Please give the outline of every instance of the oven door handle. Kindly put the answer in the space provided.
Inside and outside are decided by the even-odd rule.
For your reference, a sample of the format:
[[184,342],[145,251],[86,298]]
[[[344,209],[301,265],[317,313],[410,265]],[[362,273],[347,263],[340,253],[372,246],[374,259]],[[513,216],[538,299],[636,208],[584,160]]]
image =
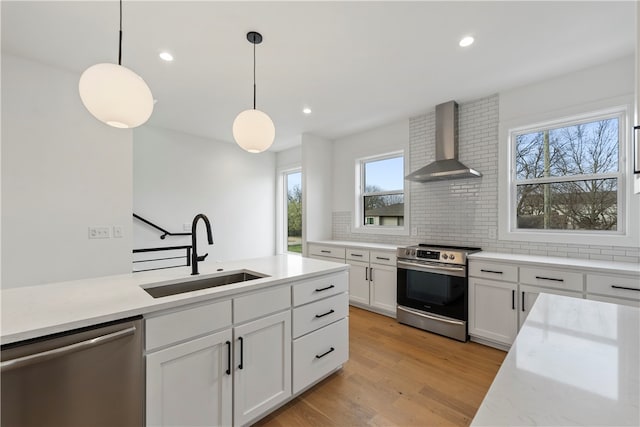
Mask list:
[[422,311],[416,310],[403,306],[401,306],[401,309],[413,314],[437,321],[451,324],[456,325],[465,325],[466,322],[461,320],[456,320],[442,317],[442,316],[433,315]]
[[397,260],[397,267],[406,269],[410,270],[414,270],[433,273],[438,274],[443,272],[454,273],[450,275],[453,275],[463,277],[467,274],[465,274],[466,267],[462,266],[458,267],[444,267],[414,263]]

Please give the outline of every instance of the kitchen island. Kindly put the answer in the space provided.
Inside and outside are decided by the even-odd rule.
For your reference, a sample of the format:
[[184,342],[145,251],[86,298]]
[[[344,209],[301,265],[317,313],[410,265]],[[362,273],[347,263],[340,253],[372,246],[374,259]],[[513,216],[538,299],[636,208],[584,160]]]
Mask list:
[[471,426],[499,426],[532,425],[562,426],[577,425],[640,426],[640,309],[627,306],[579,299],[542,293],[538,298],[517,337],[472,422]]

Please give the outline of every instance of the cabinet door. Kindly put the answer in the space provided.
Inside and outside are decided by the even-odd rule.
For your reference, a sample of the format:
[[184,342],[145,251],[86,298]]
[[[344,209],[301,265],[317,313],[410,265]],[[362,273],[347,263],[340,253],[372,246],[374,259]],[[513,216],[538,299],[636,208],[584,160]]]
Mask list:
[[232,335],[230,329],[146,355],[146,420],[148,426],[202,425],[213,426],[231,426],[232,418],[232,382],[231,371],[227,372],[231,365],[230,355]]
[[521,328],[535,302],[540,293],[547,293],[571,297],[582,298],[582,294],[578,292],[563,291],[526,285],[520,285],[519,290],[519,299],[518,303],[519,311],[519,329]]
[[244,425],[285,400],[291,395],[291,311],[287,310],[234,328],[235,361],[234,366],[234,425]]
[[351,266],[349,273],[349,300],[352,302],[368,305],[370,304],[369,287],[369,263],[354,261],[350,261],[347,263]]
[[475,336],[504,344],[511,345],[517,333],[518,321],[516,290],[517,286],[515,283],[491,281],[473,278],[469,278],[469,334]]
[[372,264],[369,273],[371,282],[370,295],[370,300],[371,306],[378,308],[395,316],[396,311],[397,283],[397,271],[396,267],[386,265]]

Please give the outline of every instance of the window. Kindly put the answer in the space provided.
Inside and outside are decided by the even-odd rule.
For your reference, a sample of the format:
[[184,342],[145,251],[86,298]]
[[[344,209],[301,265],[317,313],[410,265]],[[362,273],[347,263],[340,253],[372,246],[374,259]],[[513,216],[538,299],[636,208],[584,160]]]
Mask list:
[[380,231],[384,229],[393,230],[399,230],[404,229],[405,221],[404,159],[402,151],[358,160],[356,165],[358,181],[358,193],[356,211],[356,229],[360,231],[367,229]]
[[512,155],[511,162],[511,231],[522,231],[582,233],[620,234],[623,228],[620,214],[624,195],[620,189],[623,182],[623,172],[620,159],[624,148],[624,111],[618,111],[565,120],[559,123],[511,131],[510,135]]
[[300,170],[294,171],[289,171],[284,173],[284,183],[286,191],[286,202],[285,213],[286,223],[285,227],[286,245],[286,252],[302,253],[302,192],[301,181],[302,175]]

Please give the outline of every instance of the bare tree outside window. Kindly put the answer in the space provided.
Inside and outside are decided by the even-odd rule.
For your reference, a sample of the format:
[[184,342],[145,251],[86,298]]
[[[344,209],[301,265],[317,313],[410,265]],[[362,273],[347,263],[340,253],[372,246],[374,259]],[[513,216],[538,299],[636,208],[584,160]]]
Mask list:
[[609,117],[594,121],[571,124],[560,127],[544,129],[515,135],[515,171],[517,228],[522,229],[591,230],[607,230],[614,231],[618,229],[618,191],[620,134],[618,117]]

